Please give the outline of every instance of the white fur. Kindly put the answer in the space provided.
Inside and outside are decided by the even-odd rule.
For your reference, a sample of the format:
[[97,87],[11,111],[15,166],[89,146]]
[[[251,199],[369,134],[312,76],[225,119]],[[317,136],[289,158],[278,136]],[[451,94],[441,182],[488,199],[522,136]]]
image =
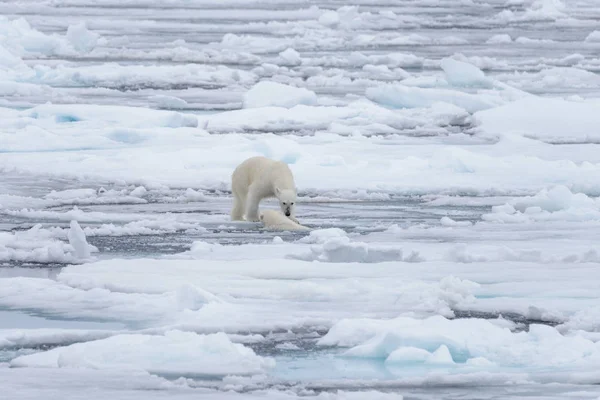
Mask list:
[[262,199],[270,197],[277,197],[283,213],[295,221],[296,187],[292,173],[287,164],[260,156],[247,159],[236,168],[232,175],[232,190],[234,202],[231,214],[231,220],[242,220],[245,215],[245,220],[259,222],[259,204]]
[[293,231],[303,231],[311,229],[304,226],[287,217],[279,211],[275,210],[266,210],[261,213],[260,218],[261,222],[264,224],[265,228],[272,230]]

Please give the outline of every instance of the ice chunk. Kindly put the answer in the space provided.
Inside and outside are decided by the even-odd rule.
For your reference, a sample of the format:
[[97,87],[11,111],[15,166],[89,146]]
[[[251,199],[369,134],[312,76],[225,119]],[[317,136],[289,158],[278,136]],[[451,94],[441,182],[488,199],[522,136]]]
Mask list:
[[484,73],[477,67],[468,63],[450,58],[445,58],[441,60],[441,66],[446,76],[447,81],[452,85],[457,86],[476,86],[487,85],[488,83]]
[[295,351],[302,350],[301,348],[294,344],[292,343],[286,342],[284,343],[283,343],[276,345],[276,348],[280,350],[291,351]]
[[220,303],[221,301],[218,297],[209,292],[189,284],[183,284],[176,292],[177,301],[181,310],[187,309],[188,310],[198,310],[208,303],[215,302]]
[[[483,319],[462,319],[450,320],[437,316],[421,320],[407,317],[402,317],[391,320],[369,320],[363,319],[341,321],[328,332],[318,343],[322,345],[348,345],[354,342],[354,346],[344,353],[344,357],[390,358],[390,362],[404,359],[423,360],[428,363],[448,365],[456,363],[455,368],[464,365],[481,365],[488,366],[493,363],[503,367],[525,366],[543,368],[564,367],[568,364],[571,369],[585,370],[596,364],[600,353],[600,347],[591,340],[577,334],[563,336],[553,327],[542,325],[531,325],[528,332],[514,332]],[[421,350],[406,350],[407,346]],[[429,356],[424,352],[433,353]]]
[[347,237],[347,233],[343,230],[339,228],[329,228],[325,229],[318,229],[311,231],[309,235],[298,240],[303,243],[318,243],[322,244],[329,240],[333,238]]
[[592,32],[585,38],[585,42],[594,43],[600,43],[600,30],[596,30]]
[[340,23],[340,19],[339,15],[336,11],[328,10],[323,13],[319,18],[319,23],[325,26],[330,27],[334,27]]
[[470,112],[480,111],[495,107],[501,103],[497,99],[488,97],[484,95],[475,95],[452,90],[411,87],[399,84],[389,84],[387,85],[366,89],[366,97],[383,105],[395,108],[422,108],[429,107],[438,102],[446,102],[462,108]]
[[502,44],[511,43],[512,39],[510,35],[506,34],[499,34],[491,37],[485,42],[488,44]]
[[67,53],[68,47],[65,38],[57,35],[47,35],[32,28],[28,22],[22,18],[15,19],[10,21],[4,17],[0,17],[0,40],[11,49],[13,53],[21,56],[30,53],[48,55]]
[[68,236],[69,244],[74,248],[76,256],[80,259],[86,259],[90,258],[90,247],[87,241],[86,236],[82,229],[76,220],[72,220],[70,223],[70,228],[68,232]]
[[137,197],[143,197],[148,192],[146,188],[143,186],[139,186],[130,192],[130,196]]
[[524,14],[524,19],[535,20],[554,20],[567,17],[565,4],[560,0],[536,0],[532,2],[530,7]]
[[187,188],[183,196],[178,197],[178,200],[182,202],[202,202],[207,200],[206,196],[203,193],[190,188]]
[[[41,225],[37,225],[27,231],[5,232],[0,232],[0,261],[15,261],[33,263],[76,263],[82,261],[72,245],[66,243],[58,238],[66,238],[61,232],[57,234],[42,229]],[[87,245],[86,249],[89,251],[98,251],[94,246]]]
[[154,374],[177,376],[221,377],[227,375],[248,375],[261,373],[275,364],[272,359],[260,357],[250,349],[240,344],[233,343],[224,333],[205,335],[199,335],[190,332],[168,331],[163,336],[135,334],[114,336],[104,339],[62,347],[39,353],[18,357],[10,362],[11,367],[116,369],[144,370]]
[[431,357],[431,353],[427,351],[420,348],[406,346],[408,347],[401,347],[391,352],[384,362],[389,363],[399,363],[403,364],[410,363],[423,363],[427,361]]
[[0,67],[15,68],[15,67],[24,65],[22,59],[8,50],[0,43]]
[[563,185],[558,185],[548,189],[544,189],[535,195],[513,199],[510,203],[515,209],[522,212],[531,207],[537,206],[543,210],[553,212],[562,210],[566,210],[570,208],[589,208],[596,209],[600,208],[600,201],[597,199],[593,199],[582,193],[574,193]]
[[100,35],[94,32],[89,31],[85,22],[80,22],[80,23],[69,26],[67,30],[66,37],[70,44],[79,52],[85,53],[89,52],[94,49],[97,45],[100,39]]
[[253,86],[249,91],[245,93],[243,102],[245,108],[253,108],[274,106],[279,107],[290,108],[299,105],[313,105],[317,103],[317,97],[315,93],[305,88],[298,88],[274,82],[266,81],[262,81]]
[[438,349],[434,351],[430,357],[426,361],[427,363],[432,364],[446,365],[450,365],[454,364],[451,353],[446,345],[441,345]]
[[472,225],[471,221],[456,221],[448,217],[442,217],[440,221],[440,223],[444,226],[454,227],[458,227],[471,226]]
[[412,253],[405,259],[403,256],[403,252],[401,248],[369,244],[362,242],[351,242],[347,236],[328,238],[322,245],[313,246],[309,254],[297,256],[289,256],[292,258],[297,258],[309,261],[317,260],[324,262],[342,263],[345,262],[376,263],[394,261],[407,261],[414,262],[423,260],[416,253]]
[[289,48],[284,51],[279,53],[279,56],[281,60],[282,60],[284,65],[288,65],[295,66],[300,65],[302,62],[300,55],[297,51],[292,48]]
[[482,215],[483,220],[501,222],[557,221],[579,221],[596,220],[600,219],[600,200],[596,198],[591,198],[582,193],[573,193],[565,186],[560,185],[547,189],[543,189],[534,196],[527,196],[513,199],[508,203],[502,206],[494,206],[491,213]]

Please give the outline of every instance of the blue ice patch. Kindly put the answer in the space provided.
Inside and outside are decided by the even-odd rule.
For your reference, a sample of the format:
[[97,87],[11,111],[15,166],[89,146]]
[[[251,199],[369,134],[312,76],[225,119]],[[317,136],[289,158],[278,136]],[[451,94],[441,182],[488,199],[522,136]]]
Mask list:
[[56,115],[55,117],[55,121],[58,123],[68,123],[77,122],[81,120],[79,117],[73,115],[69,115],[65,114],[66,115]]

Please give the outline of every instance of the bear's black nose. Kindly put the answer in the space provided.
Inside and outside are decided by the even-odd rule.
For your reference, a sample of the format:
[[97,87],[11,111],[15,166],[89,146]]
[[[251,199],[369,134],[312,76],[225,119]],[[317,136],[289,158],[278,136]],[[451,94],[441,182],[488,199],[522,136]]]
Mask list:
[[285,215],[289,217],[291,213],[288,211],[287,212],[286,210]]

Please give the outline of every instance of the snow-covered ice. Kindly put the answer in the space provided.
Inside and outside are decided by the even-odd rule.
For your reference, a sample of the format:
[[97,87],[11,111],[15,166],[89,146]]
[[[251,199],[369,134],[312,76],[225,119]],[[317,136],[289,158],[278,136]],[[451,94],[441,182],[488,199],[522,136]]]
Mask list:
[[309,105],[313,105],[317,103],[317,97],[315,93],[304,88],[297,88],[273,82],[264,81],[258,83],[244,94],[244,99],[243,103],[245,108],[262,108],[272,106],[290,108],[300,104]]
[[61,347],[47,351],[19,357],[11,361],[11,367],[68,368],[82,368],[105,369],[117,368],[127,370],[138,369],[161,375],[194,376],[216,376],[256,374],[276,364],[271,360],[258,356],[250,349],[240,344],[232,343],[224,333],[217,333],[209,335],[199,335],[190,332],[168,331],[163,336],[134,334],[124,335],[117,335],[107,338]]
[[[272,1],[103,0],[11,1],[0,2],[0,389],[6,398],[133,399],[314,399],[318,400],[479,398],[596,399],[600,396],[600,273],[600,118],[600,6],[593,0],[516,0],[376,2]],[[298,188],[298,219],[307,231],[270,231],[258,223],[230,221],[230,173],[244,159],[258,154],[289,163]],[[261,203],[261,208],[277,208],[273,199]]]

